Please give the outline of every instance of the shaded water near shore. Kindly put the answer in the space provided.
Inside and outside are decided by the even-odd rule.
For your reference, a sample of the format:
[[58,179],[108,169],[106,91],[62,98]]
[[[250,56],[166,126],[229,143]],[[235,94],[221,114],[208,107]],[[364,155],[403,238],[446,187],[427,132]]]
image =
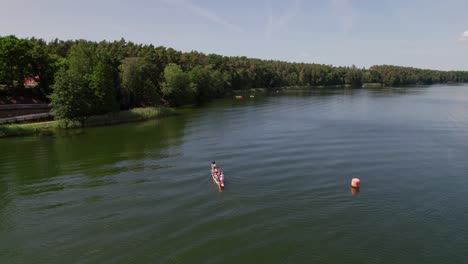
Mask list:
[[[468,213],[468,86],[431,86],[381,89],[335,89],[288,93],[242,100],[224,99],[196,109],[186,110],[178,116],[141,123],[59,132],[56,136],[0,139],[0,263],[468,263],[468,231],[466,224]],[[220,194],[209,176],[209,164],[214,158],[226,175],[226,190]],[[352,194],[349,184],[352,177],[361,178],[362,188],[357,195]]]

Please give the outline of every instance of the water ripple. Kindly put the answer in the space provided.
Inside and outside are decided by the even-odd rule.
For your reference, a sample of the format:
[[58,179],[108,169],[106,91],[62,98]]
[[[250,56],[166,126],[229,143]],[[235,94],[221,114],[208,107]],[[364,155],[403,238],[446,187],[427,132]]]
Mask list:
[[[5,246],[0,251],[0,261],[18,263],[351,263],[466,263],[467,234],[465,226],[467,194],[468,116],[465,105],[468,86],[441,87],[426,87],[371,90],[360,89],[313,90],[303,93],[295,92],[240,101],[223,99],[173,118],[121,126],[86,129],[72,136],[60,136],[45,139],[27,138],[0,140],[2,148],[8,155],[0,156],[0,243]],[[226,175],[226,189],[220,192],[209,175],[209,163],[215,159]],[[352,177],[362,178],[362,188],[358,193],[349,187]]]

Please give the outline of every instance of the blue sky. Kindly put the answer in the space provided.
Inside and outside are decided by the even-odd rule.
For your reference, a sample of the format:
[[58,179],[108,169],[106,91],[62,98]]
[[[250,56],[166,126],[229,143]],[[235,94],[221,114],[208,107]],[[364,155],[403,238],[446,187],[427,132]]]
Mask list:
[[371,66],[377,64],[389,64],[448,70],[468,70],[468,0],[429,1],[415,0],[293,0],[289,1],[271,0],[248,1],[202,0],[28,0],[0,0],[0,35],[15,35],[21,37],[40,37],[49,40],[55,38],[65,39],[114,40],[123,37],[129,41],[167,46],[184,51],[197,50],[202,52],[280,60],[341,65]]

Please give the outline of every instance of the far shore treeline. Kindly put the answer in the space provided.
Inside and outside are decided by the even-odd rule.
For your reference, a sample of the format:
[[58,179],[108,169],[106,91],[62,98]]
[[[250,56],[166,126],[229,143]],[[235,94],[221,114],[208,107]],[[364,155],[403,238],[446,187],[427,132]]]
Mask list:
[[232,57],[196,52],[182,52],[169,48],[138,44],[123,40],[110,42],[106,41],[94,42],[83,40],[54,40],[50,42],[35,38],[21,39],[14,36],[0,37],[0,93],[13,93],[23,88],[23,78],[38,76],[39,80],[39,89],[49,98],[56,117],[67,119],[81,119],[92,115],[145,106],[169,105],[173,106],[198,103],[228,94],[235,90],[243,90],[253,88],[262,88],[271,89],[288,86],[332,86],[343,85],[360,87],[365,83],[376,83],[389,86],[459,82],[468,82],[468,71],[440,71],[384,65],[362,69],[355,67],[336,67],[329,65],[283,62],[285,61],[264,60],[242,57]]

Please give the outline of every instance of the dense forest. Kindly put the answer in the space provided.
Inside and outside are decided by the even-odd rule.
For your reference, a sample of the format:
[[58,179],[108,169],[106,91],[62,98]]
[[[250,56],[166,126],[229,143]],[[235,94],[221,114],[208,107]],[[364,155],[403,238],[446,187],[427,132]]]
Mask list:
[[80,40],[63,41],[58,39],[48,42],[41,39],[20,39],[14,36],[0,37],[0,83],[3,91],[12,93],[24,88],[24,77],[35,77],[38,81],[38,87],[50,100],[53,110],[58,118],[75,119],[97,114],[143,106],[162,105],[178,105],[198,103],[228,94],[235,90],[243,90],[251,88],[271,88],[290,86],[320,86],[345,85],[360,87],[365,83],[379,83],[390,86],[396,85],[427,84],[457,82],[468,82],[468,72],[456,71],[439,71],[386,65],[376,66],[365,69],[354,67],[336,67],[329,65],[283,62],[285,61],[264,60],[242,57],[232,57],[196,52],[182,52],[169,48],[138,44],[123,40],[95,42]]

